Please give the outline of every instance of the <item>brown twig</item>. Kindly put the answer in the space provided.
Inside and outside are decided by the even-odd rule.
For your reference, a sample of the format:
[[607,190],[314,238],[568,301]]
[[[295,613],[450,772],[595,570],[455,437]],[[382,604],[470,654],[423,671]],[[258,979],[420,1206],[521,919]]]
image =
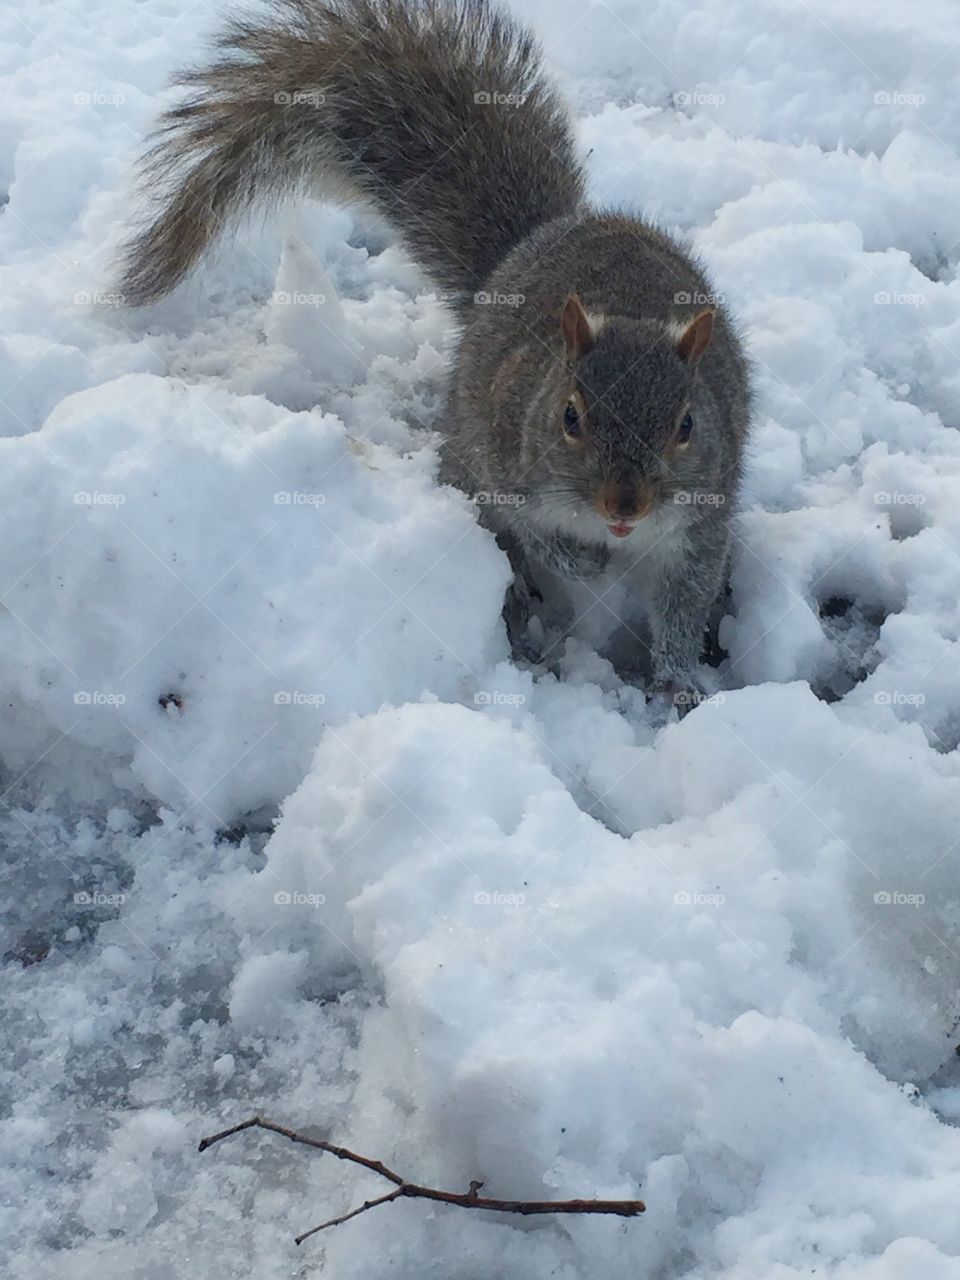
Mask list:
[[343,1223],[371,1209],[402,1197],[426,1199],[466,1208],[523,1214],[609,1214],[627,1217],[637,1216],[646,1210],[641,1200],[598,1200],[580,1199],[557,1201],[518,1201],[482,1197],[477,1194],[483,1182],[472,1181],[466,1193],[447,1192],[409,1182],[380,1161],[371,1159],[321,1139],[309,1137],[294,1130],[256,1116],[206,1138],[199,1143],[200,1152],[233,1135],[250,1128],[260,1128],[280,1135],[294,1142],[327,1152],[376,1173],[394,1184],[395,1190],[317,1226],[297,1237],[294,1243],[298,1244],[320,1230]]

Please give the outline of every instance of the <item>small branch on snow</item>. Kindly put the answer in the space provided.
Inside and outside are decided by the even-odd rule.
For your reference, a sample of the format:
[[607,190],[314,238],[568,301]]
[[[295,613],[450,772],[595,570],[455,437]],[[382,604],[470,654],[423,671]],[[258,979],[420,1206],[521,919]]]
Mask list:
[[601,1200],[579,1199],[559,1201],[516,1201],[482,1197],[477,1194],[484,1183],[472,1181],[466,1193],[447,1192],[409,1182],[379,1161],[361,1155],[321,1139],[313,1138],[256,1116],[201,1140],[198,1150],[202,1152],[224,1139],[249,1128],[260,1128],[280,1135],[294,1142],[324,1151],[368,1169],[395,1184],[395,1190],[315,1227],[294,1239],[297,1245],[317,1232],[342,1223],[380,1205],[401,1198],[427,1199],[466,1208],[522,1214],[609,1214],[633,1218],[646,1210],[641,1200]]

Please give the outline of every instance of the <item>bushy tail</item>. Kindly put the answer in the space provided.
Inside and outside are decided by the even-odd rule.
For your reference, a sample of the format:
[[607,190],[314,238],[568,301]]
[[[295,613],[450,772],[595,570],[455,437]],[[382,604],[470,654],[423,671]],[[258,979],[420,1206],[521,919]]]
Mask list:
[[214,61],[177,77],[193,94],[164,116],[146,163],[147,185],[159,208],[154,219],[126,244],[120,288],[130,305],[154,301],[180,282],[220,231],[242,210],[261,200],[316,188],[369,202],[399,230],[410,252],[443,291],[460,295],[473,293],[508,251],[539,224],[574,210],[583,198],[583,182],[564,105],[542,73],[540,49],[529,33],[487,0],[275,0],[266,17],[234,19],[219,38]]

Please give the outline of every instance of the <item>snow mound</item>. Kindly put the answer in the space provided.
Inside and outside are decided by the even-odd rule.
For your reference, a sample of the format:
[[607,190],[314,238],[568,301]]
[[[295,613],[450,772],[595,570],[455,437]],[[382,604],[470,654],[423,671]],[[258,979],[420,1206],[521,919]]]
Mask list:
[[[564,1253],[578,1276],[594,1265],[617,1277],[665,1263],[665,1242],[692,1231],[698,1255],[720,1266],[726,1249],[746,1246],[769,1267],[803,1260],[826,1266],[907,1233],[920,1201],[931,1223],[946,1214],[960,1174],[944,1175],[956,1138],[867,1064],[864,1053],[899,1078],[924,1078],[951,1048],[943,1035],[956,994],[957,919],[953,874],[928,872],[929,844],[909,853],[918,825],[900,806],[865,804],[871,785],[889,795],[903,756],[888,736],[844,726],[802,686],[743,691],[666,731],[657,760],[638,748],[627,751],[621,788],[630,805],[670,816],[625,839],[588,818],[559,783],[532,734],[482,712],[437,704],[384,711],[328,734],[304,783],[287,802],[262,875],[248,885],[240,918],[267,948],[281,931],[318,974],[357,965],[383,997],[362,1023],[353,1144],[452,1188],[481,1177],[488,1194],[522,1199],[646,1195],[651,1206],[642,1224],[563,1223]],[[935,758],[916,770],[909,789],[919,807],[956,826],[960,794]],[[326,1248],[338,1274],[360,1276],[374,1264],[375,1250],[343,1236]],[[785,1205],[807,1204],[818,1225],[812,1238],[779,1233]],[[514,1228],[515,1244],[535,1273],[545,1260],[527,1232]],[[927,1145],[934,1165],[918,1176],[916,1152]],[[727,1220],[715,1239],[706,1225],[718,1213]],[[263,1002],[263,1029],[273,1024],[274,1002]],[[421,1224],[419,1250],[430,1251],[430,1228]],[[786,742],[775,723],[794,726]]]
[[[65,785],[116,787],[226,825],[277,801],[299,781],[324,725],[424,694],[455,700],[466,693],[471,673],[505,649],[496,618],[508,572],[466,503],[432,484],[432,455],[404,456],[353,441],[331,414],[291,414],[259,398],[242,398],[149,375],[131,375],[65,399],[37,434],[0,443],[6,508],[24,507],[6,545],[1,696],[11,709],[0,729],[0,753],[10,770],[27,769],[55,735],[54,764],[68,753],[85,765],[65,773]],[[459,564],[463,542],[475,544],[469,582]]]

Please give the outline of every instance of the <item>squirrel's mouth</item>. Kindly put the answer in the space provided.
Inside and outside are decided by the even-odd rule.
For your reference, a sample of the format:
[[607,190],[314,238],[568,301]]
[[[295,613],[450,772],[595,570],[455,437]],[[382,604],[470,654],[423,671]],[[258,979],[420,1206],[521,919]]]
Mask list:
[[597,495],[594,505],[611,535],[619,539],[628,537],[645,518],[649,516],[656,506],[656,496],[649,486],[629,490],[624,486],[607,486]]
[[605,522],[608,532],[613,536],[619,539],[629,537],[642,522],[652,513],[655,504],[649,500],[643,507],[631,516],[610,519],[608,514]]
[[623,538],[627,537],[635,531],[637,521],[620,521],[607,524],[608,531],[614,536],[618,538]]

